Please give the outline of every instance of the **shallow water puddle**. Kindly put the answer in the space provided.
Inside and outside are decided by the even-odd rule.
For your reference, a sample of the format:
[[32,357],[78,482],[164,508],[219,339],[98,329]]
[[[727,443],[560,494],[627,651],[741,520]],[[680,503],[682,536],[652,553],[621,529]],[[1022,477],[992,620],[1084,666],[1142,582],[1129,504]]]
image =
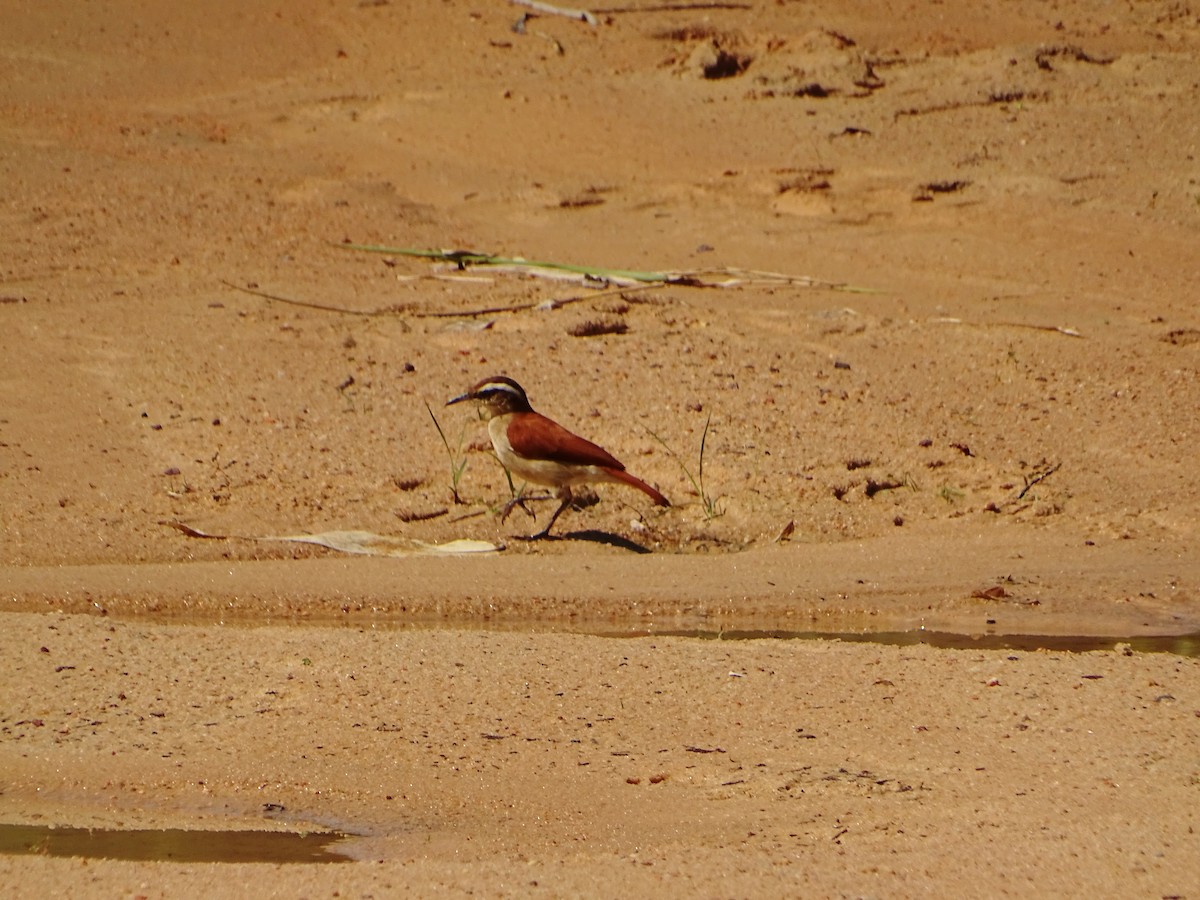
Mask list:
[[849,633],[807,632],[780,630],[733,630],[723,631],[646,629],[626,632],[598,632],[600,636],[628,638],[669,636],[713,640],[830,640],[854,643],[876,643],[897,646],[926,645],[942,649],[1080,652],[1115,650],[1120,645],[1126,645],[1132,652],[1153,653],[1169,653],[1190,657],[1200,657],[1200,633],[1169,635],[1122,637],[1070,635],[988,634],[973,635],[925,630]]
[[[666,637],[706,640],[752,641],[757,640],[828,641],[905,646],[925,645],[941,649],[1071,652],[1115,651],[1119,646],[1138,653],[1165,653],[1200,659],[1200,631],[1162,635],[1097,635],[1073,634],[973,633],[934,630],[923,628],[803,631],[790,629],[745,627],[739,628],[689,627],[673,620],[642,624],[614,619],[596,627],[577,622],[566,624],[522,619],[491,621],[428,619],[400,619],[384,617],[367,619],[241,620],[222,620],[222,625],[250,627],[276,625],[329,627],[333,626],[375,630],[420,631],[480,631],[506,633],[573,634],[619,639]],[[847,617],[851,620],[838,623],[843,627],[856,628],[860,617]]]
[[184,863],[333,863],[353,861],[332,846],[351,836],[340,833],[299,833],[244,830],[238,831],[211,831],[176,829],[150,830],[123,830],[17,825],[0,825],[0,853],[24,855],[34,854],[58,857],[83,857],[132,861],[162,861]]

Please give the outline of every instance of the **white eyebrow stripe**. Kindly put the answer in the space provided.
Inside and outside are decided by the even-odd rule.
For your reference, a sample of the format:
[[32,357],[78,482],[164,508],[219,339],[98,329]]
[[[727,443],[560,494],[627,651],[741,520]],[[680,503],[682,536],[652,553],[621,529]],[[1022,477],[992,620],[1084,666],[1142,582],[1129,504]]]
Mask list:
[[518,397],[522,393],[511,385],[501,382],[487,382],[479,387],[476,392],[481,393],[492,391],[504,391]]

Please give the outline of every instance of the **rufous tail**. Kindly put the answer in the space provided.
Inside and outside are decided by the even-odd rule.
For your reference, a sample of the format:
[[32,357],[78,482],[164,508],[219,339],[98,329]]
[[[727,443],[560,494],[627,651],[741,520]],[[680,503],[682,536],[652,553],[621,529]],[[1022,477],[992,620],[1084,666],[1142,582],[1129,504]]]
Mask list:
[[626,484],[643,492],[649,496],[656,505],[666,507],[671,505],[664,495],[643,481],[623,470],[609,468],[605,470],[613,480]]

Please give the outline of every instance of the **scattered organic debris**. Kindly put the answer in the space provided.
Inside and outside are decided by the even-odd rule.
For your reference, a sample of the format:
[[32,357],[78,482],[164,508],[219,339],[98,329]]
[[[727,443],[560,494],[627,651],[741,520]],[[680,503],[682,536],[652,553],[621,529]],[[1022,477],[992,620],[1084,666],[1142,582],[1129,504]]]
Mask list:
[[978,589],[971,594],[971,598],[989,600],[998,600],[1007,598],[1011,596],[1003,586],[998,585],[984,589]]
[[897,489],[906,486],[906,482],[893,480],[888,480],[878,481],[874,479],[868,479],[865,486],[864,491],[865,495],[869,498],[873,498],[875,494],[884,491]]
[[1040,99],[1039,95],[1033,95],[1023,90],[1017,89],[1006,91],[994,91],[988,94],[988,102],[995,104],[1005,104],[1021,102],[1027,99]]
[[570,335],[576,337],[590,337],[606,335],[619,335],[627,333],[629,329],[628,324],[622,321],[589,320],[574,326],[567,330]]
[[923,107],[912,107],[896,111],[893,115],[895,121],[903,118],[1000,105],[1001,106],[1013,103],[1048,99],[1045,92],[1026,91],[1021,89],[991,91],[981,99],[954,101]]
[[526,269],[543,269],[560,271],[589,276],[610,281],[625,280],[632,282],[660,282],[670,280],[670,274],[665,272],[641,271],[577,265],[547,261],[532,261],[517,257],[504,257],[480,252],[460,250],[437,250],[356,244],[347,242],[333,245],[343,249],[361,252],[390,254],[432,259],[453,263],[459,270],[475,267],[511,266]]
[[951,193],[958,192],[969,186],[970,182],[966,180],[946,180],[930,182],[921,185],[921,189],[933,193]]
[[[298,299],[262,290],[253,282],[243,286],[224,280],[220,282],[228,288],[274,302],[328,312],[366,317],[387,316],[418,318],[448,318],[465,319],[488,315],[536,310],[551,311],[573,303],[614,295],[625,297],[632,292],[654,290],[668,286],[702,288],[731,288],[746,285],[788,286],[862,293],[869,293],[871,289],[778,272],[730,267],[667,271],[637,271],[547,262],[535,262],[466,251],[423,250],[342,243],[334,246],[356,251],[420,257],[451,263],[459,273],[474,267],[485,267],[493,271],[539,277],[577,279],[596,290],[563,298],[458,311],[439,310],[429,311],[418,310],[409,305],[393,305],[367,310],[354,309]],[[491,284],[491,279],[471,279],[458,275],[456,279]]]
[[689,43],[697,41],[714,39],[722,37],[721,33],[711,26],[701,25],[692,25],[675,28],[658,30],[650,34],[654,39],[682,43]]
[[570,209],[585,208],[605,204],[605,194],[611,193],[614,188],[592,185],[577,193],[564,197],[558,202],[557,208]]
[[441,517],[448,514],[449,510],[445,507],[440,507],[435,509],[425,511],[403,510],[397,510],[395,514],[397,518],[406,523],[426,521]]
[[1189,328],[1171,330],[1161,340],[1168,343],[1179,346],[1189,346],[1200,342],[1200,329]]
[[1061,463],[1056,463],[1032,477],[1026,476],[1024,488],[1019,492],[1016,498],[1018,500],[1023,499],[1030,489],[1043,481],[1061,468]]
[[790,96],[799,98],[808,97],[818,99],[824,99],[836,93],[838,89],[831,87],[827,87],[817,82],[812,82],[800,86],[790,91]]
[[333,245],[351,251],[419,257],[450,263],[460,272],[475,267],[499,271],[510,271],[525,275],[542,275],[548,272],[566,273],[584,278],[591,284],[660,285],[664,284],[700,287],[730,287],[746,284],[787,285],[816,287],[865,293],[867,289],[782,273],[734,267],[705,268],[689,270],[641,271],[543,261],[532,261],[517,257],[504,257],[471,251],[453,250],[436,250],[355,244],[347,242]]
[[578,209],[591,207],[605,204],[604,198],[594,194],[588,193],[584,193],[564,198],[557,204],[558,208],[565,209]]
[[808,169],[784,169],[776,170],[778,174],[796,173],[795,177],[789,178],[781,182],[776,189],[779,194],[792,192],[811,193],[830,190],[832,186],[829,177],[835,173],[832,168],[820,167]]
[[712,57],[704,59],[700,64],[704,79],[716,80],[734,77],[743,73],[749,66],[752,60],[750,56],[730,51],[715,45]]
[[935,195],[955,193],[960,192],[971,184],[966,180],[945,180],[924,183],[919,186],[913,198],[914,202],[931,202]]
[[1038,68],[1047,71],[1055,71],[1052,60],[1060,59],[1097,65],[1109,65],[1115,61],[1115,57],[1103,58],[1093,57],[1081,48],[1075,45],[1063,45],[1040,48],[1035,55],[1035,62]]

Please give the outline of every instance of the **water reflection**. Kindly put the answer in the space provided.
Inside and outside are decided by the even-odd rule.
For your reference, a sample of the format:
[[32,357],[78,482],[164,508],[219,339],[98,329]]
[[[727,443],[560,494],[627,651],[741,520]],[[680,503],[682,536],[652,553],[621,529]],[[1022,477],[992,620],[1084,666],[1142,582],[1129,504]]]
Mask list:
[[299,833],[244,830],[240,831],[207,831],[176,829],[148,830],[121,830],[19,825],[0,825],[0,854],[36,854],[59,857],[82,857],[134,861],[165,861],[183,863],[327,863],[351,861],[349,857],[338,852],[333,845],[349,836],[339,833]]
[[1114,650],[1121,644],[1135,652],[1150,653],[1169,653],[1190,657],[1200,657],[1200,632],[1180,635],[1123,637],[1074,635],[981,634],[973,635],[925,630],[849,633],[809,632],[778,630],[674,630],[649,628],[644,630],[598,633],[602,636],[628,638],[670,636],[710,640],[834,640],[852,643],[875,643],[896,646],[925,645],[944,649],[1084,652]]

